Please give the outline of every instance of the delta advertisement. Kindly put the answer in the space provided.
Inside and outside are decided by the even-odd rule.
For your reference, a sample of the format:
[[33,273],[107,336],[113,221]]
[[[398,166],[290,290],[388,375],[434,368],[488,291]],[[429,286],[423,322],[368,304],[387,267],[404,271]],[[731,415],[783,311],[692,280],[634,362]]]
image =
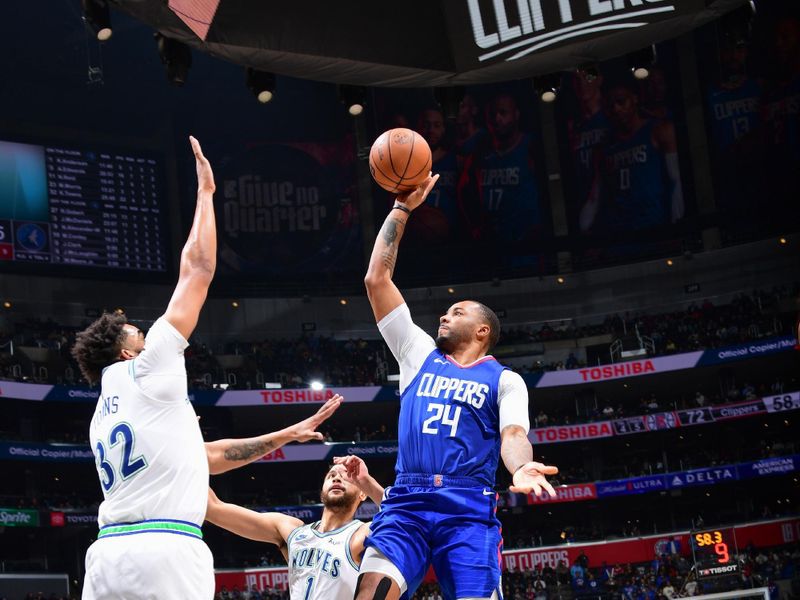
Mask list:
[[[734,346],[578,369],[522,375],[529,388],[538,388],[564,386],[594,383],[713,365],[789,351],[795,349],[796,339],[790,336],[782,336]],[[348,403],[355,402],[398,401],[399,395],[397,386],[366,386],[362,387],[334,387],[321,390],[301,389],[251,390],[190,390],[189,398],[195,405],[210,406],[277,406],[301,404],[322,404],[337,393],[342,395]],[[0,398],[37,401],[96,402],[99,389],[76,386],[33,384],[0,380]]]
[[[521,496],[526,504],[533,505],[586,501],[698,486],[709,486],[767,476],[778,476],[797,472],[800,468],[800,454],[761,459],[737,464],[723,465],[670,473],[623,479],[556,486],[554,496],[550,496],[545,490],[539,498],[533,494]],[[261,512],[278,512],[291,515],[306,522],[314,522],[322,517],[322,504],[262,507],[255,509]],[[95,525],[96,514],[87,512],[61,512],[55,511],[50,513],[50,525],[56,527],[71,525]],[[25,526],[39,526],[38,511],[17,511],[13,509],[0,509],[0,525],[4,524],[3,519]],[[355,518],[370,520],[377,512],[377,506],[371,502],[365,502],[359,508]],[[34,514],[35,520],[27,520],[26,513]]]
[[[588,558],[590,567],[600,567],[604,564],[613,565],[619,563],[640,563],[652,561],[657,555],[675,553],[689,557],[691,553],[689,530],[623,540],[595,542],[504,551],[502,555],[504,570],[517,572],[540,569],[547,566],[555,568],[563,561],[568,567],[582,554]],[[792,518],[735,526],[736,538],[742,548],[751,543],[758,547],[769,547],[795,543],[800,540],[800,519]],[[240,590],[256,588],[260,591],[288,589],[288,570],[284,567],[216,571],[216,591],[220,592],[224,586],[229,592],[235,588]]]
[[623,479],[560,486],[555,489],[556,496],[552,497],[544,491],[540,498],[532,494],[527,494],[527,503],[531,505],[545,503],[582,501],[676,489],[699,486],[708,486],[766,476],[783,475],[796,472],[800,463],[800,455],[788,455],[788,456],[767,458],[749,462],[701,468],[685,471]]

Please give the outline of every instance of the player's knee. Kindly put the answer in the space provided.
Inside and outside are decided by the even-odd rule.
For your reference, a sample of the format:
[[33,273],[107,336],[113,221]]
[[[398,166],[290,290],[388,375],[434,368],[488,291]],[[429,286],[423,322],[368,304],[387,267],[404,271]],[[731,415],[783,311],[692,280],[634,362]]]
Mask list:
[[355,600],[386,600],[392,585],[392,580],[388,576],[377,574],[369,574],[363,573],[358,576],[355,594]]

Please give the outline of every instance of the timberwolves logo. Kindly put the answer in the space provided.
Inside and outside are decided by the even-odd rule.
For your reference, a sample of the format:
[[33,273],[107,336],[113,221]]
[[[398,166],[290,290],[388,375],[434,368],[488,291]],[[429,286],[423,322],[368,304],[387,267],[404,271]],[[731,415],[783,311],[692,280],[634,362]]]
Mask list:
[[18,245],[23,249],[32,252],[41,252],[46,250],[47,242],[47,235],[45,231],[40,225],[33,223],[24,223],[17,228],[16,233],[16,240]]

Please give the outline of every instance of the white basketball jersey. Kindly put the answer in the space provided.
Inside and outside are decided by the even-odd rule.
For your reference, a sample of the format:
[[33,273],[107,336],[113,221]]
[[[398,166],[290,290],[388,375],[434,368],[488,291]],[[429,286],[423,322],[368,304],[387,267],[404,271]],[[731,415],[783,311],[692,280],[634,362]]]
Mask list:
[[287,545],[290,599],[295,600],[352,600],[356,587],[359,569],[350,553],[350,543],[352,535],[364,524],[360,520],[355,520],[342,527],[331,532],[323,533],[316,530],[320,522],[299,527],[290,534]]
[[101,382],[101,392],[90,428],[90,439],[105,500],[99,508],[99,526],[148,520],[171,519],[202,525],[206,512],[209,471],[204,444],[195,412],[188,399],[186,373],[183,353],[188,344],[178,331],[163,316],[154,323],[145,340],[145,349],[133,360],[117,362],[104,370]]

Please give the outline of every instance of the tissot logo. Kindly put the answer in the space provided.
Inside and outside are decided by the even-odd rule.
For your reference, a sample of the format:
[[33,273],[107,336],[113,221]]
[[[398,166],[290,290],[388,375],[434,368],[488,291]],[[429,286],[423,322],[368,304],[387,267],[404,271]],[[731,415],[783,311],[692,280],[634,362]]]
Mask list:
[[676,10],[674,1],[664,0],[466,0],[469,12],[475,44],[485,51],[477,57],[480,62],[503,57],[507,61],[523,57],[540,49],[585,37],[644,26],[663,18]]

